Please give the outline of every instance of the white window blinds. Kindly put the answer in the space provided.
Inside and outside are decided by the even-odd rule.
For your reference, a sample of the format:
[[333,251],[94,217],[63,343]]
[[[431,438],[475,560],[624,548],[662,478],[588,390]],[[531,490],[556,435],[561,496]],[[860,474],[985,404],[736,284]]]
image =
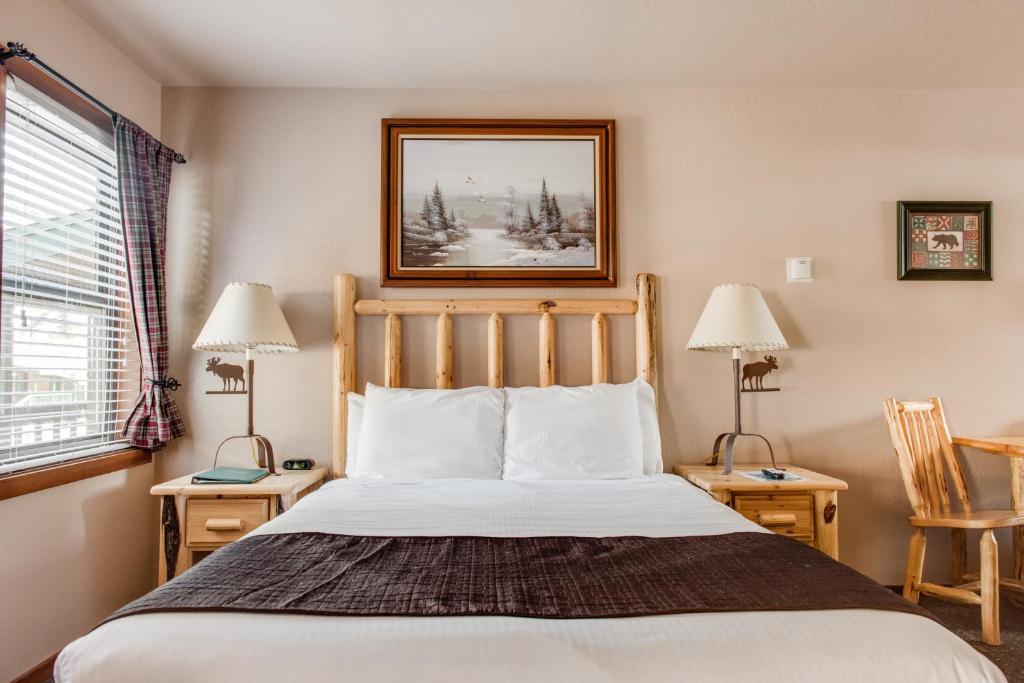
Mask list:
[[109,131],[99,131],[68,110],[12,78],[7,83],[3,186],[2,318],[0,322],[0,473],[71,459],[124,446],[119,431],[139,388],[139,368],[131,312],[117,190],[116,159]]

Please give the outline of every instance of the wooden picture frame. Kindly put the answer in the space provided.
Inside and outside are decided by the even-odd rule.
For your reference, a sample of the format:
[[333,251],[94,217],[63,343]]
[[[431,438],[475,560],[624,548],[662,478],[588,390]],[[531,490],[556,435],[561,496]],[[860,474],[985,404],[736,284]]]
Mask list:
[[382,119],[381,285],[407,287],[611,287],[616,285],[615,165],[615,125],[613,120],[503,119]]
[[992,281],[992,203],[984,201],[967,202],[927,201],[899,201],[898,206],[898,223],[897,256],[899,280],[963,280]]

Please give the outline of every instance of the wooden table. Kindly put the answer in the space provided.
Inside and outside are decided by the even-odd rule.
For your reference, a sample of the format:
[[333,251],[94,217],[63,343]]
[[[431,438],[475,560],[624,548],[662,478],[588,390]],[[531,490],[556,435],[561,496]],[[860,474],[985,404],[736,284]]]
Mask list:
[[738,473],[742,471],[760,471],[766,464],[744,464],[735,466],[734,472],[726,476],[720,466],[696,465],[675,465],[672,472],[707,492],[717,501],[731,507],[749,519],[781,535],[789,536],[814,547],[829,555],[838,560],[838,531],[837,492],[848,488],[846,482],[804,468],[788,465],[779,465],[789,472],[802,476],[801,480],[766,481],[752,479]]
[[218,548],[237,539],[291,507],[297,500],[318,488],[328,475],[325,467],[318,467],[308,471],[285,471],[278,475],[272,475],[250,484],[191,484],[193,473],[151,487],[150,494],[162,497],[159,541],[159,564],[158,583],[162,584],[187,569]]
[[[955,445],[972,448],[1009,457],[1011,466],[1011,502],[1014,512],[1024,512],[1024,436],[965,437],[961,436],[951,439]],[[1024,527],[1017,526],[1013,531],[1013,578],[1019,581],[1024,579]]]

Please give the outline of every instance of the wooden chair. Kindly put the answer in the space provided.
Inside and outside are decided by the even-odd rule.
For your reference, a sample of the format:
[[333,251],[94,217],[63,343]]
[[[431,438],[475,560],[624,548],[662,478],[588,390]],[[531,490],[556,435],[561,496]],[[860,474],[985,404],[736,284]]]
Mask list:
[[[997,528],[1024,526],[1024,514],[1010,510],[982,511],[973,510],[962,469],[952,443],[940,400],[932,398],[925,401],[898,401],[890,398],[884,401],[885,415],[907,494],[915,514],[908,519],[914,530],[911,538],[903,595],[908,600],[916,604],[921,593],[958,602],[982,606],[982,642],[991,645],[1000,645],[999,608],[999,588],[1001,583],[1008,587],[1021,588],[1020,582],[998,579],[998,548],[993,530]],[[922,576],[926,545],[925,529],[930,527],[949,528],[952,535],[954,587],[922,582]],[[966,574],[966,529],[978,529],[983,531],[980,543],[981,574]],[[947,469],[960,506],[960,511],[953,511],[947,484]]]

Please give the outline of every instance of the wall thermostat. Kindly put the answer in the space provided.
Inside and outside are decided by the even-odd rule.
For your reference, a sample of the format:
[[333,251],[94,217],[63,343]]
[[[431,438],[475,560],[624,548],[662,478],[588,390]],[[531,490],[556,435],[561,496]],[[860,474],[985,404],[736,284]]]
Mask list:
[[812,257],[790,257],[786,259],[787,269],[787,282],[794,283],[805,283],[813,281],[812,262]]

